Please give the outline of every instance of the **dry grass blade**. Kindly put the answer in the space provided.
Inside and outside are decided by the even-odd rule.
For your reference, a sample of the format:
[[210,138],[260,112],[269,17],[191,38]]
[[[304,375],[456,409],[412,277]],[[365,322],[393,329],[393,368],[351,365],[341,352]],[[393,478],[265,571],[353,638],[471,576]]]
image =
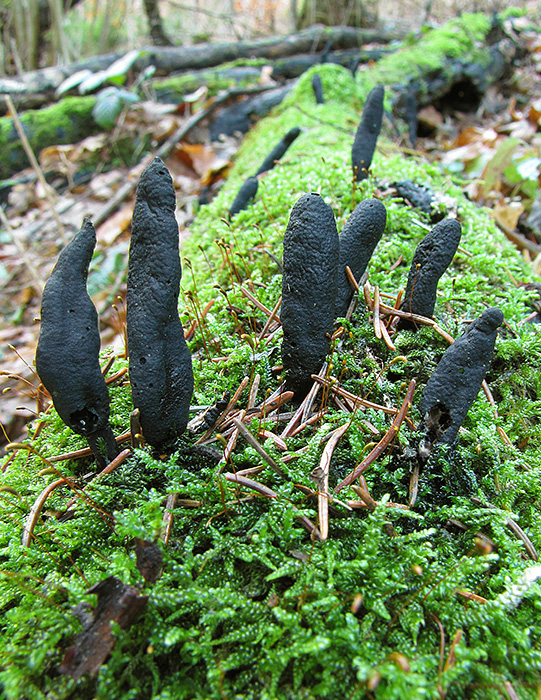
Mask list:
[[63,477],[49,484],[39,495],[35,501],[28,515],[24,526],[22,540],[22,545],[28,547],[32,541],[34,529],[42,509],[48,497],[53,491],[62,486],[71,486],[70,481]]
[[380,314],[384,316],[394,316],[412,321],[420,325],[434,326],[437,324],[433,319],[404,311],[392,306],[385,304],[380,301]]
[[365,471],[367,467],[375,461],[391,443],[397,435],[399,428],[412,404],[412,400],[416,382],[412,379],[408,387],[404,401],[394,420],[389,430],[369,454],[335,489],[337,493],[345,487],[349,485]]
[[[528,554],[532,560],[537,562],[539,560],[539,556],[534,545],[519,525],[512,519],[507,517],[506,520],[506,524],[515,535],[519,539],[523,542]],[[496,509],[498,508],[491,503],[485,503],[477,497],[474,497],[470,500],[475,504],[481,507],[491,509]]]
[[373,319],[374,331],[377,339],[382,339],[382,331],[380,317],[380,300],[379,287],[376,285],[374,288],[373,313]]
[[286,474],[273,458],[269,455],[244,424],[236,419],[233,419],[233,423],[235,427],[239,432],[264,460],[279,476],[286,478]]
[[[222,473],[223,470],[228,462],[233,451],[236,445],[238,438],[239,432],[237,428],[235,428],[229,437],[227,443],[224,448],[223,456],[219,464],[218,474]],[[245,411],[241,411],[238,416],[238,418],[241,422],[243,420],[245,415]]]
[[386,326],[385,323],[381,322],[380,327],[383,339],[388,348],[392,351],[396,351],[396,347],[392,341]]
[[270,488],[243,475],[230,473],[226,473],[224,476],[229,481],[234,482],[251,489],[254,490],[261,495],[270,498],[277,498],[278,494]]
[[261,376],[258,373],[254,375],[250,389],[247,404],[247,408],[248,410],[252,409],[255,405],[257,394],[259,389]]
[[409,490],[409,506],[412,507],[414,506],[417,499],[418,493],[419,478],[420,468],[417,463],[414,467],[410,477]]
[[311,477],[316,481],[318,488],[318,505],[319,527],[321,534],[321,539],[326,540],[328,536],[329,524],[328,518],[329,494],[329,472],[332,455],[336,446],[341,438],[350,426],[349,422],[333,431],[324,449],[321,457],[319,466],[313,470]]
[[[353,394],[334,383],[332,379],[323,379],[317,375],[311,375],[316,381],[329,387],[332,392],[352,402],[355,410],[360,406],[375,409],[394,416],[398,413],[397,409],[384,406],[371,402],[363,398]],[[415,426],[411,425],[414,430]]]
[[[92,457],[93,454],[90,448],[82,448],[82,449],[54,456],[49,458],[49,462],[54,463],[70,460],[74,460]],[[117,445],[130,441],[131,437],[131,432],[127,432],[115,438]]]
[[[93,479],[80,490],[83,491],[89,486],[96,482],[100,478],[109,474],[116,468],[125,461],[126,458],[132,454],[131,449],[126,448],[121,452],[101,471],[92,478]],[[73,507],[76,501],[76,498],[72,498],[66,506],[66,511]]]
[[2,207],[0,207],[0,221],[10,236],[15,246],[20,257],[28,271],[33,281],[33,286],[38,296],[41,296],[44,286],[44,282],[37,269],[29,258],[23,242],[21,239],[17,230],[12,228],[9,221],[6,216]]
[[224,421],[230,411],[236,404],[240,396],[249,382],[249,378],[245,377],[237,389],[234,395],[229,402],[227,406],[221,413],[213,426],[207,430],[201,438],[199,438],[196,444],[203,444]]
[[327,363],[324,364],[318,375],[312,375],[312,377],[315,381],[312,387],[305,398],[302,402],[297,410],[280,435],[284,439],[291,436],[296,425],[302,418],[305,415],[307,407],[312,405],[315,398],[319,390],[319,387],[316,380],[323,380],[327,371]]
[[247,290],[241,285],[239,288],[241,292],[254,306],[260,310],[271,320],[273,316],[273,312],[264,305],[255,297]]
[[360,290],[360,287],[351,270],[349,266],[346,266],[346,274],[348,278],[349,283],[350,283],[357,294]]
[[288,449],[287,445],[284,440],[271,431],[263,429],[258,432],[258,437],[272,440],[277,448],[285,451]]
[[[224,475],[227,480],[252,489],[264,496],[270,498],[278,498],[280,495],[268,487],[260,483],[238,474],[228,473]],[[296,518],[315,539],[321,540],[321,534],[318,528],[304,515],[297,515]],[[293,510],[296,512],[297,508],[292,506]]]
[[162,520],[162,529],[160,539],[167,545],[169,541],[172,529],[174,518],[174,513],[173,513],[178,495],[177,493],[170,493],[168,495],[164,514]]
[[359,481],[364,483],[357,485],[352,485],[352,488],[355,492],[362,500],[366,508],[372,511],[377,507],[378,503],[374,500],[370,494],[365,480],[362,474],[359,478]]
[[[495,420],[499,420],[499,415],[495,401],[491,391],[486,381],[487,380],[483,380],[482,387],[486,397],[492,407]],[[497,431],[504,442],[507,446],[512,446],[512,442],[505,432],[501,426],[497,426]]]
[[54,198],[56,194],[52,187],[47,182],[30,144],[13,103],[9,94],[5,94],[4,97],[14,124],[16,130],[29,161],[42,187],[54,218],[63,243],[66,244],[67,240],[65,235],[64,226],[57,213]]
[[277,314],[281,304],[282,297],[281,294],[278,300],[266,322],[264,327],[256,340],[261,341],[266,335],[272,322],[275,321],[280,324],[282,324]]

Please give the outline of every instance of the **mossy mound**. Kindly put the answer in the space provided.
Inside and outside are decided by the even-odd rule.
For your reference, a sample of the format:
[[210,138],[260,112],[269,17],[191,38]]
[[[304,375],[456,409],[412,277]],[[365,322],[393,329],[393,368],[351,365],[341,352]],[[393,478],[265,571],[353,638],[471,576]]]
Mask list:
[[[332,66],[318,66],[327,103],[315,106],[308,72],[288,100],[249,134],[226,186],[213,203],[202,209],[183,248],[185,327],[199,318],[192,344],[196,388],[193,404],[211,404],[227,390],[236,391],[242,378],[260,376],[257,404],[279,386],[280,331],[258,339],[268,316],[246,299],[244,288],[271,310],[281,294],[281,242],[291,208],[302,193],[319,190],[334,210],[339,230],[357,203],[368,196],[380,196],[388,211],[387,229],[369,266],[369,282],[393,297],[404,286],[414,249],[429,225],[425,215],[391,196],[385,184],[409,178],[431,186],[457,212],[463,226],[462,246],[440,284],[435,319],[453,337],[489,305],[500,306],[506,317],[488,378],[498,415],[481,392],[469,413],[455,449],[436,451],[421,472],[416,507],[405,509],[416,433],[404,422],[393,448],[369,467],[364,476],[376,507],[350,510],[333,502],[328,540],[319,543],[302,527],[301,516],[317,522],[317,495],[309,475],[319,464],[326,434],[350,421],[351,425],[332,455],[331,487],[344,477],[387,431],[393,418],[377,409],[346,413],[325,394],[320,420],[287,440],[285,452],[268,437],[263,445],[288,477],[280,477],[268,467],[250,478],[275,491],[272,498],[228,481],[223,474],[263,464],[255,449],[240,438],[227,463],[218,468],[210,453],[193,455],[191,437],[171,456],[156,459],[145,450],[136,450],[118,469],[89,486],[67,518],[67,491],[58,489],[50,495],[29,547],[21,545],[24,524],[37,497],[56,476],[43,459],[84,446],[49,410],[43,429],[29,443],[42,457],[21,449],[4,467],[0,530],[1,682],[5,698],[284,698],[460,698],[493,699],[506,687],[523,699],[539,697],[541,673],[541,593],[529,543],[541,548],[541,460],[540,453],[541,352],[537,326],[527,323],[530,271],[487,214],[463,197],[461,184],[443,175],[437,166],[405,156],[389,142],[381,141],[368,181],[355,185],[349,155],[364,93],[345,70]],[[395,353],[377,338],[361,299],[340,348],[332,352],[330,372],[348,391],[389,407],[399,408],[410,379],[418,381],[410,417],[417,423],[419,394],[448,344],[431,327],[394,334]],[[113,628],[117,644],[96,677],[76,682],[56,671],[82,624],[72,611],[84,601],[96,604],[84,591],[112,574],[150,596],[142,617],[128,629]],[[229,222],[223,218],[242,181],[254,172],[277,140],[296,124],[304,129],[280,163],[261,179],[255,202]],[[156,583],[145,583],[136,565],[133,543],[136,538],[158,543],[163,552],[163,573]],[[111,388],[113,428],[117,434],[127,429],[131,404],[128,385]],[[275,418],[255,418],[247,424],[253,434],[280,433],[286,423]],[[162,542],[165,501],[168,493],[178,493],[170,541]],[[57,468],[85,484],[93,465],[72,459]],[[343,490],[340,501],[360,500],[353,490]],[[240,396],[239,408],[247,407],[248,387]],[[517,522],[528,539],[517,536]],[[127,363],[118,357],[114,370]]]

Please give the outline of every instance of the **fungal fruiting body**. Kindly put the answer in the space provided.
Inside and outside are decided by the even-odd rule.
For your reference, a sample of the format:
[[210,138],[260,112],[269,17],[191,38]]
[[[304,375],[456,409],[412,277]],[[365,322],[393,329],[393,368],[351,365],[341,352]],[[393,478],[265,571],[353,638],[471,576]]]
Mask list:
[[300,127],[292,127],[286,134],[276,145],[264,160],[256,173],[256,176],[268,171],[272,169],[277,161],[281,159],[285,154],[290,146],[300,134]]
[[86,437],[100,464],[104,464],[97,441],[104,439],[108,459],[112,459],[116,454],[116,445],[109,423],[109,396],[99,362],[100,338],[97,312],[87,292],[88,270],[96,242],[96,234],[90,219],[85,217],[82,227],[61,253],[44,289],[41,307],[41,328],[36,354],[36,368],[41,381],[49,393],[60,418],[75,432]]
[[127,328],[129,359],[129,372],[134,407],[139,409],[142,432],[146,442],[161,451],[168,450],[186,429],[190,402],[193,391],[193,376],[191,355],[186,344],[178,312],[178,303],[181,275],[178,226],[175,217],[175,192],[169,171],[158,157],[142,173],[138,184],[133,215],[129,258],[127,288]]
[[299,395],[306,394],[313,382],[311,375],[319,372],[329,349],[334,320],[338,282],[338,265],[339,251],[338,236],[333,211],[318,193],[304,194],[293,207],[284,238],[281,322],[283,327],[282,360],[286,375],[286,387]]
[[311,80],[312,87],[317,104],[324,104],[325,102],[322,85],[321,78],[318,73],[314,73],[312,77],[312,82]]
[[346,272],[346,267],[350,268],[356,280],[359,281],[366,269],[374,250],[384,231],[386,223],[386,210],[382,202],[376,199],[368,199],[362,201],[351,214],[345,224],[339,236],[339,262],[338,289],[336,311],[336,316],[345,316],[353,294],[353,290]]
[[[419,244],[414,254],[408,277],[406,289],[401,307],[402,311],[431,318],[434,311],[437,287],[439,280],[450,264],[457,250],[461,236],[461,225],[456,219],[444,219],[435,226]],[[399,323],[399,328],[406,329],[416,329],[415,322],[402,318]]]
[[481,314],[445,352],[428,382],[422,395],[419,407],[423,420],[424,437],[420,444],[420,456],[426,456],[430,451],[430,446],[437,442],[448,444],[453,443],[468,412],[480,389],[492,360],[497,332],[504,319],[503,313],[499,308],[491,307]]
[[233,217],[241,211],[246,209],[251,200],[255,197],[258,187],[258,181],[257,177],[249,177],[244,182],[240,188],[229,210],[229,216]]
[[410,180],[406,180],[394,183],[398,195],[409,202],[414,208],[418,208],[429,215],[433,214],[433,206],[435,198],[434,194],[429,187],[421,185]]
[[371,164],[377,141],[381,128],[383,115],[384,87],[380,84],[372,89],[367,98],[363,111],[361,120],[357,129],[352,149],[352,164],[354,175],[357,181],[362,181],[368,177],[368,170]]

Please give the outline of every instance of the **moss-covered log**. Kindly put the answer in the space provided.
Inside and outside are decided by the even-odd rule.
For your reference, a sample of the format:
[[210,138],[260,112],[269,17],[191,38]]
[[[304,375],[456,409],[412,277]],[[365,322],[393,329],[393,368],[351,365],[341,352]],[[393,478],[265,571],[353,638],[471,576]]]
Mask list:
[[[464,197],[462,184],[433,164],[397,149],[382,133],[367,180],[353,183],[350,166],[351,148],[371,71],[357,77],[337,66],[317,66],[327,102],[316,106],[309,71],[284,103],[249,134],[225,186],[215,200],[201,210],[181,251],[193,272],[183,291],[190,305],[189,344],[194,357],[195,403],[205,407],[240,387],[233,413],[201,444],[156,460],[148,450],[135,450],[120,467],[85,489],[87,497],[61,517],[67,501],[43,460],[77,448],[52,409],[43,419],[47,424],[29,441],[40,456],[22,450],[3,467],[0,544],[3,554],[0,594],[5,613],[0,618],[0,681],[6,699],[92,697],[261,698],[440,698],[491,699],[501,687],[525,700],[536,700],[541,670],[540,595],[537,553],[541,546],[541,437],[539,429],[541,350],[537,328],[525,322],[530,296],[524,285],[535,277],[486,212]],[[387,228],[370,262],[367,292],[342,330],[333,328],[325,386],[298,412],[273,402],[292,398],[281,388],[279,303],[282,287],[280,260],[290,209],[303,193],[315,191],[334,210],[339,230],[358,204],[378,194],[387,210]],[[420,471],[415,507],[409,507],[410,472],[417,464],[421,394],[448,345],[440,330],[456,338],[489,305],[501,308],[507,322],[496,340],[494,360],[486,378],[495,405],[480,392],[464,421],[455,446],[435,450]],[[433,315],[439,327],[397,331],[388,315],[405,286],[414,251],[429,226],[429,214],[413,209],[379,185],[406,180],[421,182],[450,199],[463,229],[462,245],[440,282]],[[112,575],[149,595],[148,607],[136,624],[118,634],[114,651],[96,675],[76,682],[55,673],[81,624],[71,611],[80,611],[90,586]],[[257,199],[229,222],[224,218],[237,190],[281,135],[297,124],[302,130],[282,164],[261,178]],[[364,482],[329,503],[328,539],[317,540],[318,503],[332,495],[333,485],[365,461]],[[162,575],[156,583],[146,583],[129,546],[139,537],[164,550]],[[111,387],[111,419],[118,433],[126,431],[132,406],[128,386]],[[45,489],[51,489],[46,521],[36,519],[32,546],[23,550],[17,536],[22,516],[34,514]],[[464,17],[448,26],[445,33],[475,40],[477,18]],[[88,466],[71,460],[62,464],[63,475],[81,476]],[[414,379],[417,386],[409,407],[403,393]],[[384,326],[396,350],[375,335]],[[287,479],[265,465],[277,463]]]
[[[474,100],[479,99],[489,85],[499,80],[511,64],[515,49],[509,40],[501,39],[501,33],[487,16],[470,15],[467,21],[452,28],[447,26],[429,33],[413,45],[384,57],[372,68],[359,74],[358,81],[363,99],[378,82],[385,86],[389,105],[401,117],[407,119],[407,103],[412,97],[420,107],[452,93],[454,88]],[[300,75],[311,61],[301,60],[297,68],[280,68],[280,60],[304,50],[322,50],[328,38],[334,48],[357,46],[364,35],[351,28],[329,28],[324,30],[320,27],[299,33],[299,41],[280,41],[275,38],[263,40],[257,51],[249,42],[229,45],[220,53],[224,45],[166,49],[158,68],[167,73],[176,70],[195,70],[226,61],[234,61],[247,52],[256,58],[277,60],[277,77],[283,69],[283,76]],[[32,147],[37,151],[49,145],[75,142],[99,130],[91,116],[96,97],[65,98],[55,106],[26,112],[22,117]],[[256,60],[254,66],[229,67],[223,71],[206,71],[199,76],[183,75],[152,81],[159,100],[174,102],[182,100],[185,94],[204,82],[215,89],[245,84],[258,79],[261,62]],[[16,135],[11,119],[3,116],[0,120],[0,147],[6,155],[0,165],[0,179],[8,177],[27,166],[28,162]],[[260,116],[276,105],[274,101],[251,116],[241,120],[245,131],[251,126],[256,116]],[[160,50],[155,47],[135,65],[142,68],[157,57]],[[220,127],[211,131],[217,137],[221,131],[228,132]],[[341,63],[349,63],[349,58],[337,59]],[[241,101],[241,110],[246,108]]]
[[[68,97],[55,105],[37,110],[30,110],[20,115],[20,119],[29,142],[34,152],[39,153],[40,149],[53,145],[73,143],[101,130],[92,117],[92,111],[97,99],[94,96],[88,97]],[[1,117],[0,122],[0,148],[2,155],[0,162],[0,179],[4,179],[28,166],[29,162],[11,117]]]

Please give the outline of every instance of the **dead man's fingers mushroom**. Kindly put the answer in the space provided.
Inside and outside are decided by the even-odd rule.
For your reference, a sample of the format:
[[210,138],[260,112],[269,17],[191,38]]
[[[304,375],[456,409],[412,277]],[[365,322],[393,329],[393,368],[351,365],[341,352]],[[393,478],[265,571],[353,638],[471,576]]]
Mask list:
[[[401,307],[402,311],[431,318],[433,313],[436,301],[436,293],[439,280],[450,264],[457,250],[461,236],[461,225],[456,219],[444,219],[435,226],[420,242],[414,254],[408,277],[406,289]],[[402,318],[399,323],[399,328],[415,330],[415,322]]]
[[378,199],[368,199],[362,201],[351,214],[345,224],[339,236],[339,265],[338,288],[336,312],[336,316],[345,316],[353,294],[353,290],[347,276],[346,267],[350,268],[356,280],[359,281],[366,269],[375,248],[384,232],[386,223],[386,208]]
[[193,391],[193,372],[190,352],[186,344],[178,310],[181,270],[179,251],[179,232],[175,214],[175,192],[169,171],[158,157],[140,175],[133,215],[127,283],[127,328],[129,359],[129,372],[134,407],[139,409],[142,432],[146,442],[162,452],[171,448],[186,429],[191,398]]
[[422,416],[424,436],[419,447],[420,456],[426,458],[430,452],[431,446],[435,443],[451,444],[455,439],[464,420],[481,387],[491,363],[498,329],[503,322],[504,316],[499,308],[491,307],[473,321],[463,334],[446,350],[423,391],[419,407]]
[[383,114],[384,88],[381,84],[373,88],[366,99],[360,123],[356,132],[352,149],[352,166],[355,178],[358,182],[368,178],[368,170],[371,164],[377,141],[381,129]]
[[334,320],[338,282],[338,263],[339,253],[338,236],[333,211],[318,193],[304,194],[293,207],[284,239],[281,322],[283,327],[282,360],[286,375],[286,387],[301,397],[309,390],[313,382],[310,375],[319,372],[329,350]]
[[98,443],[103,439],[107,459],[112,460],[117,453],[115,440],[109,425],[109,396],[99,362],[100,341],[98,315],[87,291],[88,270],[96,242],[96,234],[90,218],[85,218],[82,227],[60,254],[56,264],[44,289],[41,307],[41,328],[36,354],[36,368],[41,381],[51,396],[54,406],[62,420],[75,432],[86,437],[101,467],[105,462]]

